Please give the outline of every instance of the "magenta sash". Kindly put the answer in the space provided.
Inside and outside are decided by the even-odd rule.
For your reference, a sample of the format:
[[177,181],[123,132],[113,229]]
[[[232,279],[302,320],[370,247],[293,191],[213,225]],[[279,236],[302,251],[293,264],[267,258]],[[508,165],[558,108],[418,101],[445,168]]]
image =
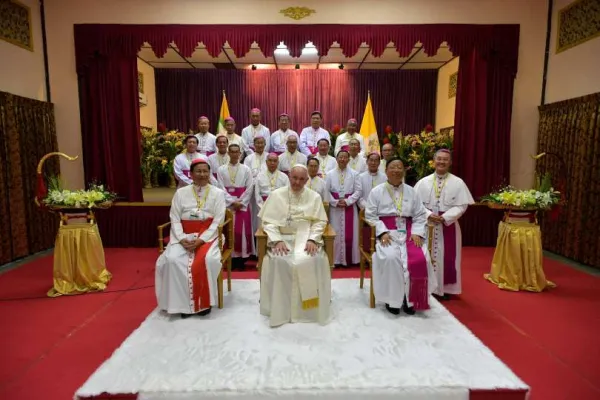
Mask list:
[[342,145],[340,150],[347,151],[349,150],[349,145]]
[[[444,245],[444,256],[443,260],[444,276],[444,284],[455,284],[457,281],[456,258],[456,227],[454,223],[446,227],[446,224],[442,224],[442,228]],[[442,215],[443,211],[439,214]]]
[[191,178],[190,170],[182,170],[182,172],[186,177]]
[[[345,212],[344,216],[345,220],[345,243],[346,265],[352,265],[353,237],[354,239],[354,205],[345,207]],[[331,192],[332,197],[337,200],[339,197],[339,193],[335,192]],[[346,194],[344,198],[349,198],[352,194],[351,192],[350,194]]]
[[284,151],[274,151],[272,152],[278,155],[278,156],[284,153]]
[[261,195],[263,202],[267,200],[266,199],[268,198],[268,195]]
[[318,153],[318,147],[314,146],[307,146],[312,155],[314,155]]
[[[424,254],[421,248],[417,247],[410,239],[412,230],[412,218],[406,217],[407,238],[406,242],[407,258],[407,266],[410,276],[410,280],[409,301],[413,303],[416,310],[422,310],[429,309],[428,298],[428,277],[427,262]],[[388,230],[396,230],[396,216],[383,216],[379,218],[385,225]]]
[[[242,252],[242,236],[245,236],[246,240],[247,246],[252,246],[253,241],[251,223],[251,207],[249,204],[246,211],[239,210],[235,211],[234,226],[234,251],[238,253]],[[226,187],[227,192],[231,195],[240,198],[247,188],[243,187]]]
[[287,176],[289,177],[289,175],[290,171],[280,171],[283,173]]
[[215,153],[214,151],[206,151],[205,153],[206,157],[208,157]]

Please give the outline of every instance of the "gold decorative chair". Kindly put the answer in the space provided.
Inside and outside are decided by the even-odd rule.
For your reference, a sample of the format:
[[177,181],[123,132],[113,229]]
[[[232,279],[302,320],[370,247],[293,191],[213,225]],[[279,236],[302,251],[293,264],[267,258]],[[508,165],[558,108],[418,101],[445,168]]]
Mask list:
[[[218,302],[218,308],[223,309],[223,268],[226,268],[227,272],[227,290],[231,292],[231,278],[232,256],[232,250],[234,246],[233,213],[228,209],[226,209],[225,218],[223,223],[218,226],[218,244],[221,251],[221,258],[222,268],[217,278]],[[158,245],[159,253],[163,252],[165,246],[169,243],[170,237],[168,236],[164,236],[164,229],[170,226],[170,222],[157,226],[158,234]],[[223,241],[223,236],[225,237],[225,241]]]
[[[363,288],[365,272],[365,264],[368,263],[371,270],[370,295],[370,308],[375,308],[375,298],[373,288],[372,254],[375,252],[375,243],[376,239],[375,234],[375,226],[369,223],[365,218],[365,211],[364,209],[359,212],[359,241],[360,263],[360,288]],[[369,249],[367,250],[363,248],[363,228],[369,228],[370,232]],[[432,248],[433,226],[428,224],[428,249],[431,254]]]
[[[268,239],[267,235],[261,227],[259,227],[255,234],[257,241],[258,260],[257,267],[260,280],[262,263],[268,249],[267,243]],[[333,268],[334,262],[334,257],[333,244],[336,236],[336,232],[328,223],[323,234],[324,245],[330,266]],[[329,214],[329,204],[324,201],[324,208],[328,216]]]

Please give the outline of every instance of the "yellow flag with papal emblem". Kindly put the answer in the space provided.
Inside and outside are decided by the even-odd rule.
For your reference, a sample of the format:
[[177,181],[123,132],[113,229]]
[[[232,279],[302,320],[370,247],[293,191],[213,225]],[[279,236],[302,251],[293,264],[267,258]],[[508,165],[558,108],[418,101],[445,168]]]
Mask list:
[[360,133],[363,138],[366,151],[367,154],[374,152],[380,154],[380,148],[377,131],[370,95],[369,91],[367,102],[360,129]]
[[222,102],[219,117],[217,132],[218,136],[220,134],[226,135],[226,131],[224,127],[225,121],[225,119],[229,118],[230,114],[227,100],[224,89],[223,91]]

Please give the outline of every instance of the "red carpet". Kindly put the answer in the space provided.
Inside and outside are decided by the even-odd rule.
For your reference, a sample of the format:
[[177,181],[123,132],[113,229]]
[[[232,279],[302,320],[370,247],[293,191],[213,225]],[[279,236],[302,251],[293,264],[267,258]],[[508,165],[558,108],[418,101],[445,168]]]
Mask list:
[[[0,298],[34,298],[26,300],[0,302],[0,318],[4,321],[2,348],[3,361],[0,367],[0,398],[13,400],[38,399],[71,399],[75,391],[87,378],[145,318],[155,306],[153,269],[157,253],[154,249],[106,249],[107,264],[114,277],[107,292],[53,299],[44,298],[52,280],[52,256],[41,258],[0,276]],[[558,288],[541,294],[504,292],[483,280],[482,274],[488,271],[493,250],[489,248],[466,248],[464,252],[463,281],[465,295],[443,304],[470,329],[531,387],[533,400],[573,399],[582,400],[600,399],[600,348],[597,337],[600,327],[600,280],[551,260],[545,259],[545,269],[549,278],[558,284]],[[334,271],[334,278],[358,277],[357,269]],[[235,278],[256,278],[256,271],[234,273]]]

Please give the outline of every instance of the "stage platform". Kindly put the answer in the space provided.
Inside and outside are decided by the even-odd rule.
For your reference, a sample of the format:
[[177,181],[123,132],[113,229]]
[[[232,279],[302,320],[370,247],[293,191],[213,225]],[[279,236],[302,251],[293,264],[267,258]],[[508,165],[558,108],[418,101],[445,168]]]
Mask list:
[[289,324],[273,329],[269,328],[266,318],[259,314],[259,282],[255,280],[233,280],[233,292],[226,293],[224,310],[215,309],[208,317],[193,317],[184,320],[154,311],[96,371],[76,393],[76,398],[134,398],[150,400],[223,398],[234,399],[261,399],[267,397],[279,397],[299,400],[316,398],[348,400],[359,399],[526,399],[529,388],[444,307],[432,298],[430,310],[419,316],[393,316],[380,307],[373,310],[368,307],[368,284],[361,291],[357,279],[332,280],[332,320],[326,327],[315,324]]

